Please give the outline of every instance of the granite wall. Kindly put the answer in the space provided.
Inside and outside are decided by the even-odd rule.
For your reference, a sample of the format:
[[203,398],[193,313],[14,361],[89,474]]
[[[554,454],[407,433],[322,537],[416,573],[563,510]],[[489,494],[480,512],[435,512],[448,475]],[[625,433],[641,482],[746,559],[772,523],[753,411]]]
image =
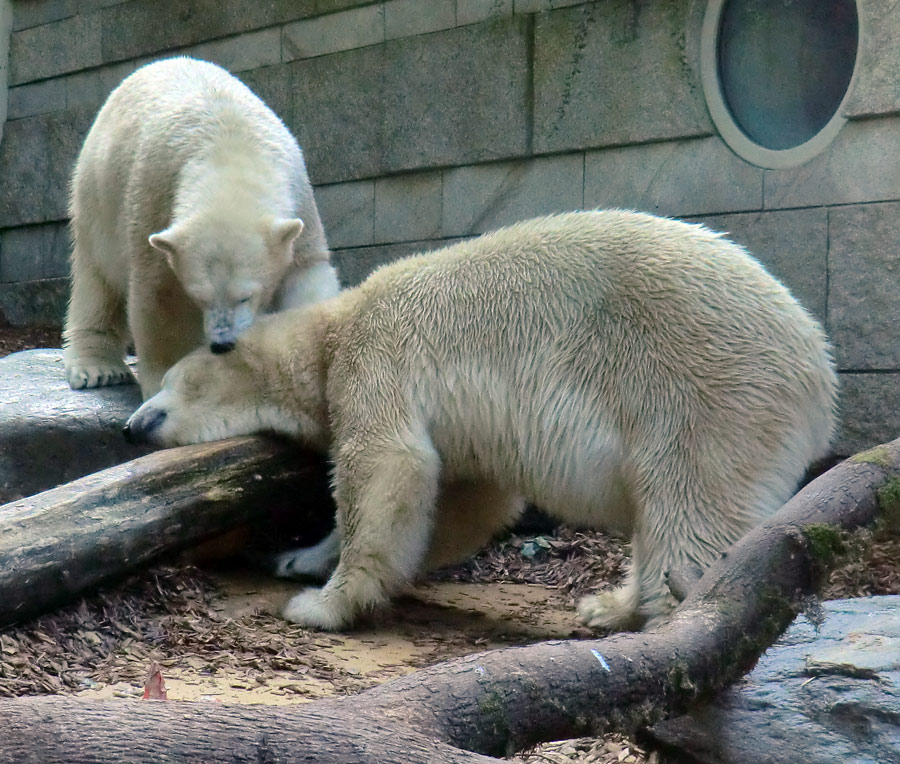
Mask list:
[[570,0],[265,0],[14,0],[8,74],[8,112],[0,146],[0,316],[13,323],[61,320],[67,274],[66,188],[74,157],[95,113],[111,89],[139,64],[182,52],[218,62],[246,81],[292,128],[304,148],[326,229],[344,283],[356,283],[380,263],[536,214],[580,208],[622,206],[700,220],[729,233],[761,258],[829,328],[842,376],[843,427],[838,448],[845,452],[900,435],[900,18],[890,0],[861,2],[861,43],[856,74],[843,109],[847,122],[827,149],[806,164],[790,169],[765,169],[738,158],[718,136],[706,105],[700,75],[700,43],[705,0],[574,2]]

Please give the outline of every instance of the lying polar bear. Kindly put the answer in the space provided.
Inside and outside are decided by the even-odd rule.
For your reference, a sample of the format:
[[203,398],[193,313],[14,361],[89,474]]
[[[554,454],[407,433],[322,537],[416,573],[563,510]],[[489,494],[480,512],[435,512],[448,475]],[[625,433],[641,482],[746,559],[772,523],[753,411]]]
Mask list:
[[322,304],[265,318],[245,333],[228,356],[200,350],[179,361],[166,375],[162,391],[137,410],[126,425],[131,437],[169,446],[261,431],[283,432],[332,455],[341,557],[325,587],[301,592],[286,605],[285,618],[310,627],[340,629],[415,578],[423,569],[467,557],[516,519],[525,498],[566,522],[628,534],[632,542],[632,563],[624,587],[582,599],[578,612],[589,627],[631,629],[664,617],[674,604],[663,579],[667,571],[687,563],[703,567],[790,497],[809,462],[825,454],[834,425],[836,379],[823,330],[775,279],[741,248],[703,227],[629,211],[568,213],[530,221],[378,269],[364,284]]
[[206,341],[215,351],[226,352],[259,311],[280,310],[333,296],[339,289],[300,148],[277,116],[239,80],[214,64],[183,57],[147,64],[125,79],[106,100],[87,136],[74,170],[70,207],[74,249],[72,255],[72,292],[64,330],[66,379],[74,390],[134,381],[123,357],[128,338],[133,339],[138,359],[138,374],[144,399],[158,391],[163,374],[176,360]]

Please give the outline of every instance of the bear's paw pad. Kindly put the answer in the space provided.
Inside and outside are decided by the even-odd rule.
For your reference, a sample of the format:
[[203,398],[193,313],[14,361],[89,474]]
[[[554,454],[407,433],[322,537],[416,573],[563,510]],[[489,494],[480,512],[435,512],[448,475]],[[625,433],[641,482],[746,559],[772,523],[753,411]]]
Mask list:
[[346,624],[347,619],[341,608],[336,608],[326,595],[322,589],[311,588],[303,591],[293,597],[287,604],[282,612],[283,617],[287,620],[305,627],[321,630],[332,631],[339,629]]
[[128,366],[121,362],[79,362],[66,365],[66,378],[69,385],[73,390],[86,389],[125,384],[133,384],[137,381]]

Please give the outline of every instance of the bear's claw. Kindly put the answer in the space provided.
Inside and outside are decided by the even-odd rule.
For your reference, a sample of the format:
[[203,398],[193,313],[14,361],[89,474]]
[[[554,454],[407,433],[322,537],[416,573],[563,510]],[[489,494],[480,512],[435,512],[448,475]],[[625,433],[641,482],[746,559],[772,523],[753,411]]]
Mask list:
[[119,364],[99,364],[91,365],[77,364],[68,366],[66,370],[66,376],[69,386],[74,390],[86,389],[125,384],[133,384],[137,382],[131,371],[123,362]]

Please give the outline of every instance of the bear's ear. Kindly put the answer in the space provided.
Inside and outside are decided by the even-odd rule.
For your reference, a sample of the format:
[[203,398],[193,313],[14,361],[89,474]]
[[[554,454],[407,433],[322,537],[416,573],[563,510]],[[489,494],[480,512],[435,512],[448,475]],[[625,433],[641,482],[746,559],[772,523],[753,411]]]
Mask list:
[[300,235],[304,228],[304,222],[298,218],[291,219],[277,218],[273,223],[270,232],[270,241],[273,247],[278,248],[289,248],[296,238]]
[[170,267],[174,267],[174,260],[177,254],[177,249],[171,229],[166,230],[150,235],[148,241],[151,246],[165,254]]

